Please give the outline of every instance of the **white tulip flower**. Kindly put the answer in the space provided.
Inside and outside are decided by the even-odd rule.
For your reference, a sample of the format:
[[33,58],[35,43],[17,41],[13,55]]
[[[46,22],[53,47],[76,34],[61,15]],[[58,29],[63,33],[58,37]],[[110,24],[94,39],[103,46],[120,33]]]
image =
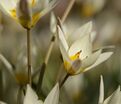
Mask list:
[[59,100],[59,84],[57,83],[51,91],[47,97],[44,102],[40,100],[39,100],[37,95],[34,91],[30,86],[31,85],[27,85],[27,89],[23,104],[58,104]]
[[66,33],[65,33],[62,25],[60,20],[60,22],[61,26],[57,26],[58,30],[58,36],[57,34],[59,46],[61,51],[64,63],[65,69],[66,69],[68,73],[72,75],[81,73],[91,69],[100,64],[109,58],[113,53],[114,52],[106,52],[102,53],[102,49],[100,48],[99,50],[95,51],[93,50],[92,45],[92,40],[94,39],[90,39],[93,37],[94,33],[92,30],[92,22],[89,22],[81,27],[75,31],[70,35],[69,34],[68,38],[64,38],[66,37]]
[[48,1],[50,0],[1,0],[0,2],[0,6],[3,11],[7,14],[14,18],[17,21],[25,28],[30,28],[34,26],[37,22],[37,21],[51,10],[53,10],[51,9],[55,6],[56,0],[54,0],[50,2]]
[[116,91],[113,92],[111,96],[110,96],[104,100],[104,85],[103,78],[101,75],[100,88],[100,92],[98,104],[121,104],[121,95],[120,86],[118,87]]

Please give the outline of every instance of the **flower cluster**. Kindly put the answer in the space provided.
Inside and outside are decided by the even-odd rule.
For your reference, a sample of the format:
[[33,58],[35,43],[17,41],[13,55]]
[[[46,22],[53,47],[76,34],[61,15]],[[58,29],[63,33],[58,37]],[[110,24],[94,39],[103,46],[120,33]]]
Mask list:
[[[38,22],[38,20],[46,14],[53,9],[57,2],[56,0],[53,0],[49,2],[49,0],[1,0],[0,4],[0,8],[8,15],[10,16],[23,26],[27,31],[27,58],[22,54],[18,57],[21,62],[20,61],[18,65],[11,66],[13,65],[0,53],[0,59],[9,71],[9,72],[15,80],[16,81],[17,89],[19,86],[21,93],[22,91],[22,95],[21,95],[18,90],[18,94],[17,99],[19,103],[19,97],[21,97],[20,99],[23,104],[62,104],[60,99],[59,101],[60,93],[61,89],[67,78],[71,76],[70,82],[68,86],[67,86],[68,91],[72,94],[73,93],[69,90],[75,88],[75,95],[78,94],[81,85],[81,81],[84,82],[81,76],[79,76],[75,77],[75,75],[84,73],[85,72],[96,67],[98,65],[110,58],[113,53],[113,51],[112,50],[108,50],[110,46],[102,47],[95,49],[93,47],[94,40],[96,36],[96,31],[93,30],[93,22],[91,21],[81,26],[76,30],[69,35],[68,34],[70,30],[66,28],[66,32],[65,30],[63,17],[66,18],[75,1],[71,0],[69,6],[68,6],[64,16],[63,16],[61,20],[60,18],[55,16],[53,12],[51,13],[50,26],[50,30],[53,35],[47,54],[44,61],[38,71],[32,70],[32,62],[37,60],[33,58],[34,56],[31,58],[32,54],[35,50],[38,55],[39,51],[38,53],[31,44],[30,31],[33,26]],[[60,47],[60,51],[63,59],[62,64],[63,64],[65,69],[66,69],[66,75],[62,81],[55,79],[56,80],[56,84],[52,84],[55,85],[46,98],[44,97],[46,96],[42,88],[43,80],[43,78],[45,74],[45,70],[48,64],[49,57],[51,56],[51,52],[53,48],[56,37],[59,49]],[[104,100],[104,85],[103,78],[101,75],[100,86],[99,99],[98,104],[120,104],[121,102],[121,92],[120,85],[118,88],[115,92],[113,92],[111,96],[110,96]],[[27,63],[27,69],[28,75],[24,73],[23,69],[21,72],[16,74],[13,70],[13,67],[17,67],[19,69],[25,68],[25,69]],[[100,11],[104,5],[104,1],[100,2],[100,7],[97,7],[97,5],[96,1],[94,7],[98,8],[93,12],[95,12]],[[2,83],[2,76],[0,76],[0,84],[5,83],[5,79]],[[2,101],[0,101],[0,104],[7,104]],[[45,98],[45,100],[44,101],[40,99],[40,97]],[[37,81],[34,81],[35,76],[37,76]],[[88,14],[88,10],[86,11],[87,13],[85,14]],[[38,72],[40,72],[40,75],[38,75]],[[9,84],[3,84],[6,86]],[[33,51],[33,52],[32,52],[31,47],[32,47]],[[66,91],[66,87],[65,85],[65,89]],[[106,51],[103,50],[106,49]],[[78,87],[76,85],[77,83]],[[68,89],[69,86],[70,89]],[[34,59],[33,61],[31,60]]]

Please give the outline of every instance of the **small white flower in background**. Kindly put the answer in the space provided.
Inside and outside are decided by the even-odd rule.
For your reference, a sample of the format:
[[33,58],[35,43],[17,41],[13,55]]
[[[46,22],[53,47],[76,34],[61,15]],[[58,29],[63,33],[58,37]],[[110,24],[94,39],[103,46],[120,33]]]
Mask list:
[[58,104],[59,100],[59,87],[58,82],[51,91],[47,97],[44,102],[40,100],[39,100],[37,95],[32,88],[28,85],[27,84],[27,89],[23,104]]
[[110,96],[104,100],[104,85],[103,78],[101,75],[100,86],[100,91],[99,100],[98,104],[121,104],[121,95],[120,86],[118,87],[116,91],[113,92],[111,96]]
[[30,28],[34,26],[40,18],[50,11],[55,5],[56,1],[57,0],[54,0],[50,2],[48,1],[50,0],[1,0],[0,5],[1,9],[6,13],[12,17],[17,21],[24,27],[26,28]]
[[105,3],[105,0],[86,0],[82,2],[82,6],[81,10],[82,8],[81,12],[84,16],[89,17],[94,15],[102,10],[105,5],[106,1]]
[[95,37],[91,36],[95,34],[92,30],[92,22],[89,22],[84,25],[75,31],[66,39],[66,35],[64,31],[63,27],[60,20],[60,22],[61,26],[58,26],[58,34],[57,36],[59,45],[62,55],[65,67],[68,73],[72,75],[81,73],[91,69],[100,64],[109,58],[113,53],[114,52],[106,52],[102,53],[102,48],[96,51],[93,50],[92,45],[93,39],[91,39]]

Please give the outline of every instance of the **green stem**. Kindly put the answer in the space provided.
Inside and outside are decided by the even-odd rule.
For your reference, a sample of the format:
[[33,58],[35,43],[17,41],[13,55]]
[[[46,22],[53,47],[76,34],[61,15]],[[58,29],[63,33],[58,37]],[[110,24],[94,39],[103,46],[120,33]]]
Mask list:
[[59,85],[60,89],[61,89],[64,84],[69,77],[70,75],[71,74],[67,73],[64,78]]
[[27,29],[27,60],[28,74],[28,82],[31,86],[31,81],[32,83],[31,78],[31,42],[30,29]]

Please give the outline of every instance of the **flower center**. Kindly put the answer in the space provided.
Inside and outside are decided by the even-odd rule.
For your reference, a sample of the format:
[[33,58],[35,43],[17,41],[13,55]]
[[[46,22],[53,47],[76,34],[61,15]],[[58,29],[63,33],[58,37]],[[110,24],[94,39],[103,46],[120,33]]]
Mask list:
[[70,59],[73,61],[78,60],[76,59],[80,59],[79,58],[81,51],[78,52],[74,55],[70,56]]
[[72,62],[76,61],[75,62],[73,67],[69,62],[65,61],[64,60],[64,65],[67,70],[67,72],[68,70],[70,74],[72,74],[76,72],[76,71],[77,70],[72,68],[78,66],[78,62],[77,64],[78,61],[80,64],[79,58],[81,51],[78,52],[74,55],[70,56],[71,61],[74,61]]

